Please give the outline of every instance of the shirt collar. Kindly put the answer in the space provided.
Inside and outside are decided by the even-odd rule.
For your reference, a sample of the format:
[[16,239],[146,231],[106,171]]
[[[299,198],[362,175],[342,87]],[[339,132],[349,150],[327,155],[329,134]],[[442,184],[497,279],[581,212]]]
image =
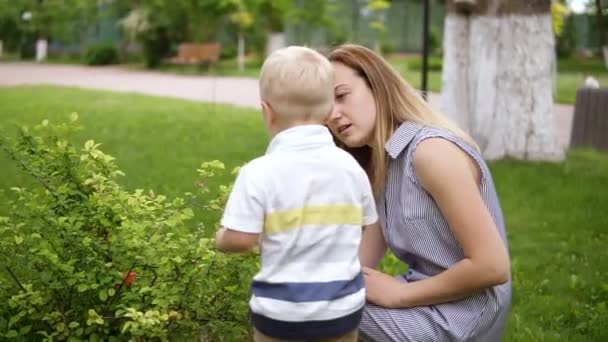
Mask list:
[[421,124],[409,121],[406,121],[397,128],[397,129],[391,136],[385,145],[385,149],[391,158],[395,159],[409,144],[423,127],[423,125]]
[[269,154],[278,150],[295,150],[326,145],[335,145],[333,138],[327,127],[320,125],[310,124],[312,125],[303,125],[292,127],[280,132],[273,137],[267,149],[266,154]]

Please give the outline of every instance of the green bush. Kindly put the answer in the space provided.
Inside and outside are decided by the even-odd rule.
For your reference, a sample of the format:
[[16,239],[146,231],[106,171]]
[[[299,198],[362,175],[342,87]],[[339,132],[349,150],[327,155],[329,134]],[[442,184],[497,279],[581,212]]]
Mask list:
[[[442,57],[438,56],[429,56],[428,63],[428,70],[433,71],[441,71],[442,69]],[[422,70],[422,59],[418,57],[407,61],[407,66],[409,70],[418,71]]]
[[120,186],[117,179],[122,175],[112,157],[99,150],[99,144],[89,140],[81,147],[76,147],[66,138],[77,129],[77,115],[73,114],[70,123],[51,125],[46,120],[35,128],[22,127],[14,138],[0,140],[0,147],[34,182],[29,188],[16,184],[9,199],[10,213],[0,221],[0,339],[92,341],[99,340],[186,340],[243,341],[249,334],[247,311],[250,278],[259,265],[253,256],[226,257],[213,251],[213,240],[203,236],[203,228],[190,232],[185,225],[193,216],[193,207],[210,213],[221,210],[230,190],[230,186],[221,186],[216,194],[203,184],[224,168],[218,161],[203,164],[198,171],[201,177],[197,193],[186,193],[183,198],[168,199],[164,196],[139,190],[128,192]]
[[432,26],[429,31],[429,43],[428,41],[429,50],[431,54],[436,53],[441,49],[441,36],[439,32],[439,30],[436,26]]
[[114,46],[110,44],[101,43],[88,46],[85,52],[85,56],[84,56],[86,64],[91,65],[106,65],[117,64],[119,61],[119,55],[117,50]]

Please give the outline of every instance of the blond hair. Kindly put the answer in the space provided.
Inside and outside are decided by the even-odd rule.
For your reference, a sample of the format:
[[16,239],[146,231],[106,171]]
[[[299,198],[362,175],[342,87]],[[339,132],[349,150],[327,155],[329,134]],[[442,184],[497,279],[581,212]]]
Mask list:
[[260,75],[260,95],[262,100],[270,104],[280,120],[289,121],[299,120],[304,121],[312,120],[322,122],[332,110],[334,101],[333,96],[333,69],[329,61],[321,54],[309,48],[298,46],[291,46],[274,51],[263,64]]
[[365,81],[372,93],[375,100],[376,112],[376,121],[371,146],[352,149],[347,148],[363,165],[367,172],[375,194],[377,195],[381,192],[386,176],[388,157],[384,147],[389,138],[400,125],[407,121],[416,122],[425,125],[449,130],[476,148],[477,146],[473,139],[463,130],[443,115],[432,109],[413,87],[409,84],[380,56],[369,49],[359,45],[345,44],[334,49],[328,56],[330,61],[341,63],[350,68]]

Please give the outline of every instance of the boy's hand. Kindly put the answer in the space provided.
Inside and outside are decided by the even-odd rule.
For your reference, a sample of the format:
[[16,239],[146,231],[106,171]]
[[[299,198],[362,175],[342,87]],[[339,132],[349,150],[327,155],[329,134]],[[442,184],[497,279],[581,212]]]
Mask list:
[[260,234],[247,233],[234,230],[227,228],[223,227],[216,233],[216,237],[215,244],[217,249],[222,252],[246,252],[252,249],[258,245],[259,238]]

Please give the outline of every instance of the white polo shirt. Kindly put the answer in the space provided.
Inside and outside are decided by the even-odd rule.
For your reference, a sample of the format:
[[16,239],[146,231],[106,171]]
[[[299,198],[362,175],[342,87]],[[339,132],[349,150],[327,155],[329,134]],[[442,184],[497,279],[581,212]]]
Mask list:
[[250,306],[253,322],[257,329],[270,336],[280,338],[318,338],[335,336],[352,330],[357,327],[365,300],[365,291],[358,254],[363,226],[376,223],[377,215],[370,183],[364,171],[351,155],[336,146],[328,129],[320,125],[303,125],[282,131],[273,138],[265,155],[250,162],[241,169],[230,196],[221,222],[222,226],[237,231],[260,234],[261,271],[253,278]]

